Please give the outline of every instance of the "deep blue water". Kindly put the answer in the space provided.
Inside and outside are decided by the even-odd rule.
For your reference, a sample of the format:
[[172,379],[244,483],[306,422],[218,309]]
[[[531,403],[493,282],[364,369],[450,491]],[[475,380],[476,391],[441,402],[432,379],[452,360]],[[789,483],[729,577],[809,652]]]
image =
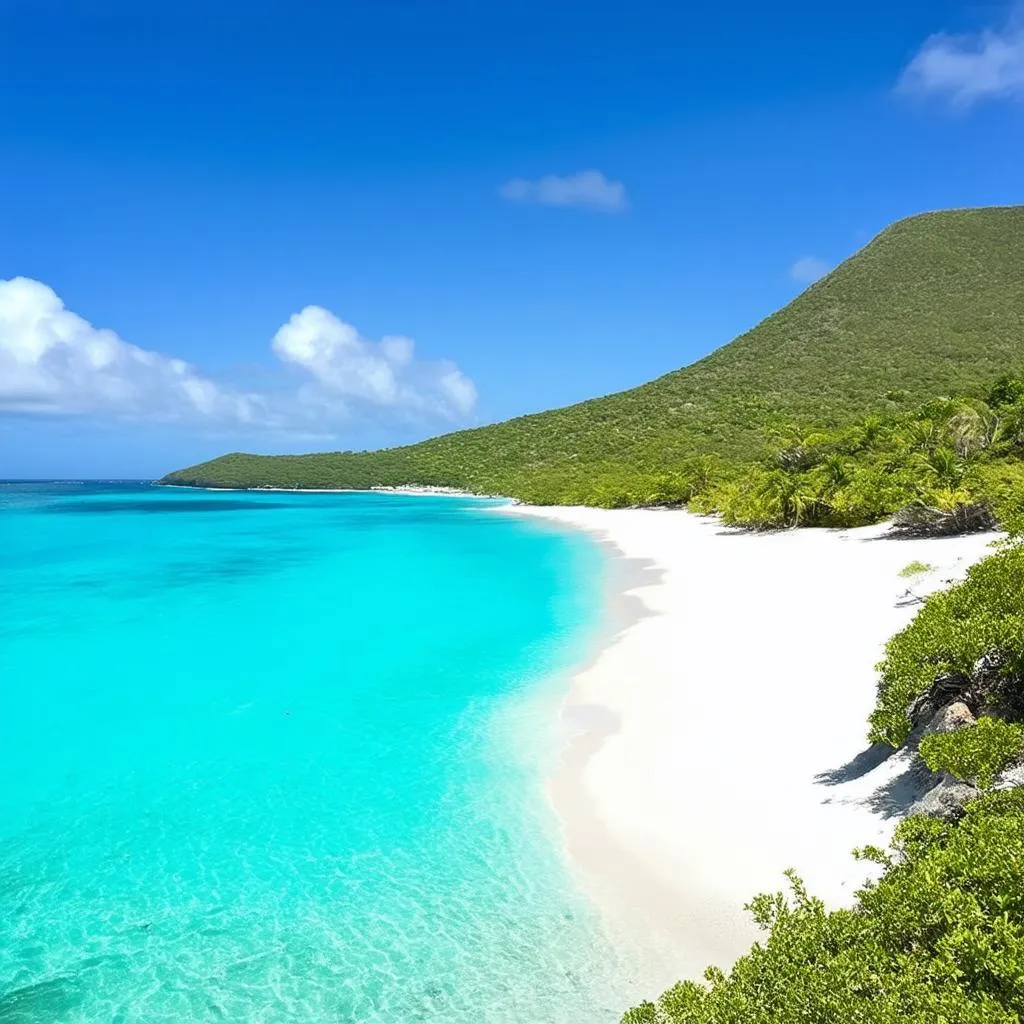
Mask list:
[[355,494],[216,493],[127,484],[0,484],[0,1023],[5,1024],[431,1022],[526,1024],[615,1020],[623,1007],[614,954],[564,860],[542,784],[555,750],[554,721],[566,670],[583,658],[600,614],[602,555],[589,541],[458,498]]

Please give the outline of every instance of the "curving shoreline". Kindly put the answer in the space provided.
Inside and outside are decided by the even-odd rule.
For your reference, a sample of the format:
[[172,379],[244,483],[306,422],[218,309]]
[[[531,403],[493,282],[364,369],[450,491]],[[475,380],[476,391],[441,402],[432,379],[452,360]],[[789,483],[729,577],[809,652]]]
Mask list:
[[[905,597],[940,589],[988,553],[993,534],[917,540],[884,540],[885,525],[837,531],[807,530],[741,535],[684,511],[519,506],[502,507],[505,514],[540,517],[591,533],[614,551],[605,645],[575,676],[561,713],[570,739],[549,791],[563,826],[568,856],[613,930],[637,950],[654,982],[665,987],[682,976],[699,977],[709,963],[727,968],[759,935],[742,906],[755,894],[784,887],[783,871],[793,867],[829,905],[846,904],[873,869],[850,856],[853,847],[884,843],[914,794],[904,756],[866,750],[866,719],[875,699],[875,671],[886,640],[913,618],[917,605]],[[912,583],[898,573],[913,560],[935,567]]]

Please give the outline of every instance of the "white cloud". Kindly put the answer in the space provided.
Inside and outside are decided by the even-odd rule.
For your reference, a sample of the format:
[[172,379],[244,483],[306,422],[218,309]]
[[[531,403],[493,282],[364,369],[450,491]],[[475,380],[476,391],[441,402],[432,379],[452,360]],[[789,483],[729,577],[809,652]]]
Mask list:
[[476,403],[477,397],[477,390],[473,382],[452,363],[445,363],[437,380],[439,389],[455,411],[465,415],[472,411]]
[[248,424],[264,419],[266,411],[259,396],[235,392],[200,376],[188,363],[128,344],[110,330],[97,328],[67,308],[53,290],[44,284],[21,276],[0,282],[0,411],[53,414],[113,413],[130,417],[172,421],[197,418]]
[[322,307],[311,305],[296,313],[275,334],[271,346],[280,359],[303,368],[312,375],[321,400],[334,395],[379,406],[446,415],[466,415],[476,402],[476,389],[454,364],[447,362],[418,362],[414,356],[414,341],[406,337],[388,336],[377,343],[362,338],[356,329]]
[[1002,30],[989,30],[967,35],[935,34],[927,40],[901,75],[897,87],[900,92],[916,95],[936,95],[946,98],[955,106],[965,108],[984,98],[1014,97],[1024,99],[1024,27],[1018,17]]
[[548,175],[536,180],[517,178],[512,179],[501,186],[500,193],[503,198],[514,202],[552,206],[589,208],[609,212],[622,212],[629,208],[625,187],[621,182],[608,180],[600,171],[591,169],[564,176]]
[[790,275],[793,280],[803,284],[812,284],[829,273],[831,269],[830,265],[823,260],[813,256],[805,256],[796,260],[790,268]]
[[304,377],[298,390],[252,393],[203,377],[185,361],[129,344],[111,330],[98,328],[65,307],[53,289],[38,281],[22,277],[0,281],[0,414],[104,415],[127,419],[303,431],[330,429],[333,425],[361,417],[408,419],[435,417],[456,420],[470,414],[477,400],[475,385],[450,361],[417,361],[412,339],[389,335],[377,343],[361,338],[356,329],[320,306],[306,306],[275,333],[270,346],[277,358],[301,370]]

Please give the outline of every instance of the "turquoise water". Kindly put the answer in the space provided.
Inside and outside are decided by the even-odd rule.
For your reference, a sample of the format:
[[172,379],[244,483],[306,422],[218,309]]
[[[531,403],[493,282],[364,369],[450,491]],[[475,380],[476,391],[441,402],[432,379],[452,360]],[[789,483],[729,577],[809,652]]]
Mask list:
[[601,556],[591,542],[457,498],[351,494],[212,493],[134,485],[6,485],[0,487],[0,1016],[1,1024],[213,1022],[568,1022],[616,1020],[623,1007],[614,952],[564,862],[542,784],[555,750],[553,731],[563,672],[583,657],[599,617]]

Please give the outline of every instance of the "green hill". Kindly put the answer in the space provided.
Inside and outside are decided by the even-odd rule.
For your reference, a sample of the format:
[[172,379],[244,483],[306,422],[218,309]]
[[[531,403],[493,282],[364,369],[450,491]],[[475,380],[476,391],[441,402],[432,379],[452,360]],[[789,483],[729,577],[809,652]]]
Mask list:
[[280,456],[232,454],[168,475],[162,482],[230,487],[359,487],[413,483],[445,485],[545,502],[621,504],[625,497],[657,492],[659,475],[674,473],[696,456],[718,456],[733,463],[754,461],[762,454],[766,427],[785,421],[837,427],[870,413],[894,413],[941,394],[981,395],[998,375],[1024,367],[1024,206],[928,213],[895,223],[825,278],[751,330],[698,362],[637,388],[560,409],[450,434],[406,447],[370,452]]

